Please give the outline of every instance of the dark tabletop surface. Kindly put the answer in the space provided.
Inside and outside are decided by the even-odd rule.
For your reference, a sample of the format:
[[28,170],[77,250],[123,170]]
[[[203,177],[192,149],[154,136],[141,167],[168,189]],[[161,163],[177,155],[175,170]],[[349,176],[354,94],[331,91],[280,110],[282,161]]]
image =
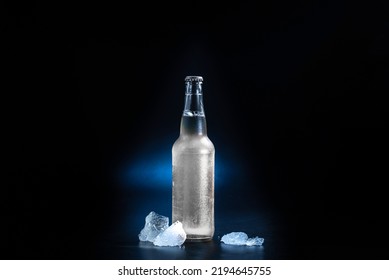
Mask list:
[[[171,218],[171,193],[167,191],[154,191],[136,194],[136,203],[126,206],[126,199],[123,200],[124,205],[119,206],[121,214],[118,214],[116,222],[103,234],[96,253],[98,258],[119,259],[382,259],[387,257],[386,244],[381,241],[387,231],[383,227],[379,233],[378,229],[383,226],[384,220],[360,220],[353,217],[346,219],[317,212],[316,218],[313,213],[306,213],[304,217],[296,210],[281,212],[261,204],[261,198],[245,196],[241,198],[232,194],[222,194],[222,190],[216,193],[215,220],[215,234],[212,241],[201,243],[185,243],[180,247],[158,247],[148,242],[139,242],[138,235],[144,224],[144,218],[151,210]],[[223,235],[235,231],[241,231],[247,233],[249,237],[262,237],[266,240],[262,246],[235,246],[223,244],[220,239]],[[317,211],[313,207],[311,211]]]

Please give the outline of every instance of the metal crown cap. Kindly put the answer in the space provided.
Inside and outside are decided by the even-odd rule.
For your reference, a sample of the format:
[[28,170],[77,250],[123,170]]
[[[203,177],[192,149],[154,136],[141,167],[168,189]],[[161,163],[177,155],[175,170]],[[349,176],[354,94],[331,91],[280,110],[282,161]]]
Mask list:
[[201,82],[203,81],[203,77],[201,76],[186,76],[185,81],[192,81]]

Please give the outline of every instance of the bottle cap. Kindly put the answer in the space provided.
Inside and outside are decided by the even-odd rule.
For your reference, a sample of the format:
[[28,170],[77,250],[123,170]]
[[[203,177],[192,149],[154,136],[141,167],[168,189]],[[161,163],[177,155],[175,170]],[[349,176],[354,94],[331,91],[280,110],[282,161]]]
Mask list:
[[192,81],[201,82],[203,81],[203,77],[201,76],[186,76],[185,81]]

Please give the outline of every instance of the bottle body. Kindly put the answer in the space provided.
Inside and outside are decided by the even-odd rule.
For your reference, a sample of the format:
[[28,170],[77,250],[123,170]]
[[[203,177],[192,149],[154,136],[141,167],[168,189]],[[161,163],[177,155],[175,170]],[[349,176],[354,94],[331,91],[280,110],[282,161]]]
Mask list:
[[[187,241],[206,241],[212,239],[214,232],[214,180],[215,158],[215,149],[213,143],[208,137],[206,131],[206,125],[204,112],[202,107],[202,97],[199,99],[192,96],[188,99],[197,103],[201,104],[200,110],[195,106],[188,111],[184,111],[181,121],[180,135],[173,145],[172,152],[172,222],[181,221],[184,229],[187,235]],[[186,104],[187,106],[188,97],[186,92]]]
[[173,222],[178,220],[182,222],[188,241],[203,241],[212,239],[214,232],[214,162],[215,155],[214,146],[207,136],[201,136],[193,137],[188,138],[184,137],[180,138],[174,143],[172,152],[173,154],[173,213],[172,218]]

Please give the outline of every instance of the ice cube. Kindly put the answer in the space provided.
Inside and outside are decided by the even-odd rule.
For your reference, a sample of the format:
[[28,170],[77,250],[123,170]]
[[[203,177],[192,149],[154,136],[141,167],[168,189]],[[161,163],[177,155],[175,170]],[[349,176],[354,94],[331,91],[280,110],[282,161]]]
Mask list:
[[221,238],[221,241],[226,244],[235,245],[245,245],[248,238],[248,236],[246,233],[242,232],[232,232],[225,235]]
[[156,237],[153,243],[154,245],[159,246],[180,246],[185,242],[186,238],[186,234],[180,221],[177,221],[174,223]]
[[146,216],[145,220],[145,224],[144,227],[141,231],[138,236],[140,241],[145,241],[154,242],[155,239],[158,235],[169,227],[169,218],[165,216],[159,214],[153,211],[152,211]]
[[226,244],[233,245],[237,245],[256,246],[260,246],[264,243],[264,238],[256,237],[252,238],[248,238],[247,234],[243,232],[232,232],[222,236],[221,241],[222,242]]
[[263,244],[264,240],[264,238],[261,238],[257,236],[258,237],[250,238],[246,241],[246,245],[249,246],[261,246]]

